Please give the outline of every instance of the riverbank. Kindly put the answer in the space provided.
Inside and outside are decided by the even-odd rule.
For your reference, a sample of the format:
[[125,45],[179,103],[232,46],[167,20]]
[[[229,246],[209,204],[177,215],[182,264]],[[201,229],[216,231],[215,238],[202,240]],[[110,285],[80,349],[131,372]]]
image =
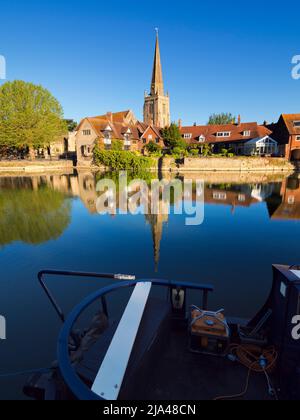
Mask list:
[[251,172],[258,173],[262,172],[265,173],[277,173],[282,172],[287,173],[295,171],[295,166],[290,162],[283,158],[273,158],[251,157],[235,157],[231,158],[221,157],[208,157],[204,158],[185,158],[179,163],[172,159],[164,159],[161,170],[165,171],[172,170],[170,171],[186,172],[242,172],[247,173]]
[[0,161],[0,174],[23,173],[29,174],[42,173],[55,173],[59,172],[70,173],[72,172],[74,168],[73,161],[69,160],[57,160],[53,161],[41,160],[32,161],[22,160],[16,161]]
[[[224,173],[228,172],[245,173],[283,173],[290,174],[300,169],[284,158],[241,157],[235,157],[231,158],[221,157],[208,157],[194,158],[190,157],[179,160],[169,157],[162,158],[151,158],[152,164],[148,171],[172,172],[176,173],[201,172],[217,172]],[[22,160],[18,161],[0,161],[0,173],[26,173],[30,174],[39,173],[70,171],[74,169],[81,170],[102,171],[112,170],[103,166],[95,166],[91,162],[79,163],[75,167],[72,160],[54,160],[56,161],[39,160],[33,161]]]

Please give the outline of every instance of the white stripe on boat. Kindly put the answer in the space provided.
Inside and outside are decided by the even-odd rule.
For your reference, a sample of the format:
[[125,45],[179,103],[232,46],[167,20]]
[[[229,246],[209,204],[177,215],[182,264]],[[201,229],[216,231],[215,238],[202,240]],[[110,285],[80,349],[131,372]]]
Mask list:
[[101,397],[106,400],[116,401],[119,395],[131,354],[137,335],[152,286],[152,283],[138,283],[135,288],[129,301],[113,339],[98,373],[92,388],[92,391]]

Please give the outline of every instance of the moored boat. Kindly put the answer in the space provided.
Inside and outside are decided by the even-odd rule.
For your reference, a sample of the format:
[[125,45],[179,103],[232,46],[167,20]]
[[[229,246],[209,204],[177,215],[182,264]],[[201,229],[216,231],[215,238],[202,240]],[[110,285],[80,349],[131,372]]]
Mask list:
[[[213,285],[159,280],[138,280],[131,276],[51,271],[44,271],[39,274],[39,280],[63,324],[57,345],[57,361],[50,372],[32,375],[23,391],[31,398],[49,400],[209,400],[232,399],[267,400],[277,399],[300,400],[300,341],[297,336],[297,318],[300,312],[300,267],[273,266],[273,286],[267,302],[252,320],[230,319],[223,310],[213,311],[209,308],[209,295],[214,289]],[[117,282],[102,288],[79,304],[66,318],[44,281],[47,275],[53,276],[86,277],[117,280]],[[108,301],[113,294],[129,291],[130,295],[121,312]]]

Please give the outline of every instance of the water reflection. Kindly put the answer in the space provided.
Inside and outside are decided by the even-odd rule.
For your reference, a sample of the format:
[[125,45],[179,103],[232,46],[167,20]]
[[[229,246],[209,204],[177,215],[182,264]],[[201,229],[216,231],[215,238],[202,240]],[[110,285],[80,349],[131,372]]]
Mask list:
[[[0,177],[0,246],[6,245],[16,241],[32,244],[39,244],[59,237],[69,225],[71,218],[71,198],[78,197],[91,215],[97,213],[97,199],[99,195],[96,190],[97,182],[103,177],[109,176],[117,181],[117,174],[97,174],[89,172],[77,172],[71,175],[52,175],[24,177]],[[296,174],[288,178],[278,175],[267,176],[263,175],[209,174],[190,174],[179,176],[182,180],[186,178],[195,180],[200,178],[205,181],[204,198],[206,205],[222,206],[230,206],[232,214],[240,207],[250,207],[265,202],[271,220],[300,220],[300,190],[299,175]],[[174,205],[184,197],[172,196],[172,202],[160,202],[161,214],[145,216],[146,221],[151,227],[154,253],[155,267],[159,264],[161,243],[163,236],[164,226],[168,224],[169,218],[166,209],[170,205]],[[145,179],[150,183],[155,174],[146,174]],[[196,191],[191,198],[194,202],[198,199]],[[171,179],[172,175],[167,175]]]

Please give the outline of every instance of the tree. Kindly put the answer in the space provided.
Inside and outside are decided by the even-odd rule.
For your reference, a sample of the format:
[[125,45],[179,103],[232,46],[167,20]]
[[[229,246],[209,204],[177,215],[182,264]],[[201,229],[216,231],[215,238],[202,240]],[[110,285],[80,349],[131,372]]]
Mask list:
[[0,89],[0,147],[3,146],[19,150],[27,149],[31,158],[34,159],[36,149],[48,147],[51,143],[56,141],[67,132],[67,125],[63,118],[63,111],[61,106],[57,100],[53,97],[49,91],[40,86],[20,81],[6,82]]
[[158,144],[157,144],[152,141],[148,143],[145,147],[145,148],[148,152],[149,154],[153,154],[160,153],[162,151],[162,147]]
[[165,145],[171,149],[178,148],[183,149],[183,150],[187,148],[187,143],[183,140],[179,127],[174,123],[172,123],[169,127],[162,130],[163,140],[164,138]]
[[69,132],[74,132],[78,125],[78,123],[72,119],[69,119],[65,120],[65,121],[67,125],[68,129]]
[[219,114],[212,114],[209,119],[208,125],[218,125],[231,124],[236,122],[236,117],[234,116],[230,113],[223,113]]

